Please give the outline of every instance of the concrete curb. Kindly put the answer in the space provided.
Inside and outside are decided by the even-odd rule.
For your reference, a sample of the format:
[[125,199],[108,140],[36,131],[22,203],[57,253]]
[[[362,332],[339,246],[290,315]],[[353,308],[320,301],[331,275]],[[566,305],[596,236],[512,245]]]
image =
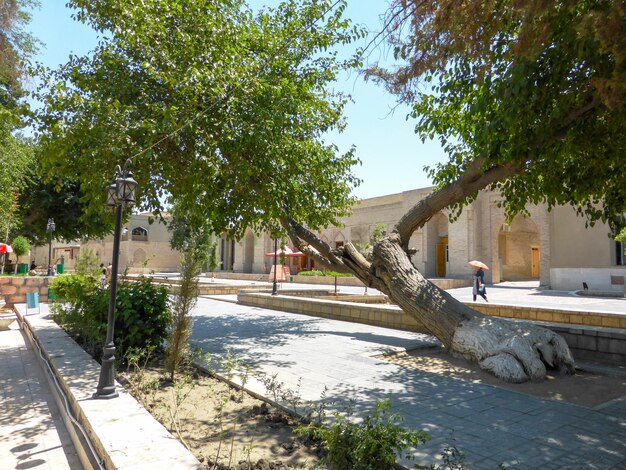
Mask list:
[[[14,311],[36,350],[40,349],[67,401],[69,410],[74,419],[64,418],[84,466],[88,469],[96,468],[137,470],[146,468],[167,470],[176,469],[187,469],[200,470],[206,468],[120,385],[116,384],[120,396],[106,401],[92,398],[98,382],[100,365],[79,346],[46,314],[26,315],[26,304],[17,304]],[[81,431],[73,424],[74,420],[83,428],[97,454],[97,458],[89,457],[89,445],[80,437]],[[61,409],[66,411],[63,397],[55,397]],[[54,392],[58,393],[56,386],[50,385]]]

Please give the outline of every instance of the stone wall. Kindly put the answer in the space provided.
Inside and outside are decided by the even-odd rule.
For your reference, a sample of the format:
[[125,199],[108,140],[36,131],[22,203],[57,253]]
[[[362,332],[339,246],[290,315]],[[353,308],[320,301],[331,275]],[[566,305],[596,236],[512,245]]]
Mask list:
[[0,277],[0,296],[4,298],[7,306],[12,306],[17,303],[26,303],[26,293],[35,292],[39,292],[39,302],[46,302],[48,299],[48,285],[51,278],[46,276],[8,276],[4,277]]

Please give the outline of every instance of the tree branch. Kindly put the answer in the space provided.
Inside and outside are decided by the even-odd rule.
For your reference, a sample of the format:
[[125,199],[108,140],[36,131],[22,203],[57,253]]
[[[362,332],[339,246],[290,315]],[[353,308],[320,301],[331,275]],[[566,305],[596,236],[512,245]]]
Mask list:
[[[338,272],[350,272],[341,259],[334,254],[332,248],[326,243],[309,230],[290,218],[285,217],[280,220],[281,224],[285,229],[292,240],[299,250],[314,258],[318,262]],[[310,249],[307,245],[312,246],[315,250]]]
[[394,232],[398,233],[401,238],[401,243],[404,249],[408,248],[409,240],[414,231],[421,227],[436,214],[450,205],[460,201],[495,182],[511,176],[521,171],[521,167],[511,164],[497,165],[482,173],[481,168],[484,158],[478,157],[469,163],[466,170],[459,179],[437,190],[415,204],[399,221],[394,228]]

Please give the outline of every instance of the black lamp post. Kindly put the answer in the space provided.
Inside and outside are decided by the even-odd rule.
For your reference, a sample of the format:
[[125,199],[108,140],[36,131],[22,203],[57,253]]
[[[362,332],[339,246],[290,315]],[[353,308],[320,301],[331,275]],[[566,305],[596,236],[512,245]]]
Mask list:
[[115,209],[115,226],[113,242],[112,265],[107,323],[107,334],[103,352],[101,370],[97,390],[92,397],[104,399],[114,398],[118,396],[114,379],[115,373],[114,360],[115,348],[113,339],[114,331],[117,280],[120,240],[123,210],[125,206],[131,206],[136,200],[135,192],[137,187],[137,182],[133,179],[131,171],[131,162],[129,158],[122,169],[119,165],[116,166],[114,179],[107,189],[106,206]]
[[275,237],[274,249],[275,247],[274,254],[274,270],[273,283],[272,294],[270,295],[277,295],[277,256],[278,258],[277,251],[277,240]]
[[55,230],[55,224],[53,219],[49,217],[47,224],[46,230],[49,236],[49,246],[48,267],[47,274],[48,276],[52,276],[54,274],[53,269],[51,255],[51,250],[52,234]]

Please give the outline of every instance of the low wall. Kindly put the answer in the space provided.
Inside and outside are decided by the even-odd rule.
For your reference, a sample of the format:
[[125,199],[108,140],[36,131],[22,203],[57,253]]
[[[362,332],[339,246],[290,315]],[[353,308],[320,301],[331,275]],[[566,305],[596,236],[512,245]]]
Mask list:
[[[238,280],[257,281],[264,281],[271,282],[268,274],[248,273],[216,272],[215,278]],[[294,275],[289,277],[294,279],[291,282],[297,283],[334,286],[335,282],[335,277],[331,276],[310,276]],[[446,290],[456,288],[466,287],[471,285],[471,279],[460,278],[462,279],[434,278],[429,280],[442,289]],[[337,286],[348,286],[365,287],[363,283],[356,277],[337,277]],[[211,273],[206,273],[205,277],[211,277]]]
[[[626,315],[595,312],[582,312],[559,310],[472,303],[467,305],[487,315],[497,316],[538,323],[562,335],[577,360],[589,360],[620,365],[626,364]],[[239,291],[238,302],[242,304],[315,316],[422,333],[429,333],[422,329],[414,318],[406,314],[396,305],[373,305],[349,303],[318,298],[308,298],[293,296],[284,292],[277,297],[265,292]]]
[[411,316],[407,315],[396,305],[366,304],[348,304],[331,300],[287,295],[283,293],[278,296],[273,296],[269,293],[263,292],[239,291],[238,296],[238,303],[246,305],[256,306],[326,318],[363,323],[378,326],[422,333],[426,333]]
[[[137,469],[141,468],[195,470],[201,470],[206,468],[120,385],[115,383],[120,396],[110,399],[94,399],[92,395],[97,386],[101,367],[53,321],[46,315],[27,315],[26,306],[17,304],[15,310],[19,321],[35,349],[40,348],[68,402],[68,406],[74,417],[85,431],[97,453],[95,460],[89,455],[88,446],[79,428],[66,418],[65,405],[52,383],[51,388],[62,412],[63,418],[85,469],[99,468],[99,462],[107,469]],[[48,373],[43,363],[42,368]]]
[[14,304],[26,302],[26,293],[35,292],[39,292],[39,302],[46,302],[48,299],[48,285],[52,277],[44,276],[2,276],[0,279],[0,297],[4,297],[7,306],[13,306]]
[[[227,285],[216,283],[217,284],[203,282],[198,284],[198,291],[199,295],[233,295],[237,294],[239,290],[254,288],[253,286],[241,285],[240,286],[234,285]],[[166,286],[170,292],[177,292],[181,280],[175,279],[171,279],[152,277],[151,279],[153,283]],[[127,277],[123,280],[133,282],[138,278]],[[266,287],[262,287],[261,289],[266,289]]]
[[487,315],[526,320],[554,323],[587,326],[615,328],[626,329],[626,313],[621,315],[613,313],[593,312],[578,311],[554,309],[504,305],[476,303],[468,303],[467,305],[473,309]]

